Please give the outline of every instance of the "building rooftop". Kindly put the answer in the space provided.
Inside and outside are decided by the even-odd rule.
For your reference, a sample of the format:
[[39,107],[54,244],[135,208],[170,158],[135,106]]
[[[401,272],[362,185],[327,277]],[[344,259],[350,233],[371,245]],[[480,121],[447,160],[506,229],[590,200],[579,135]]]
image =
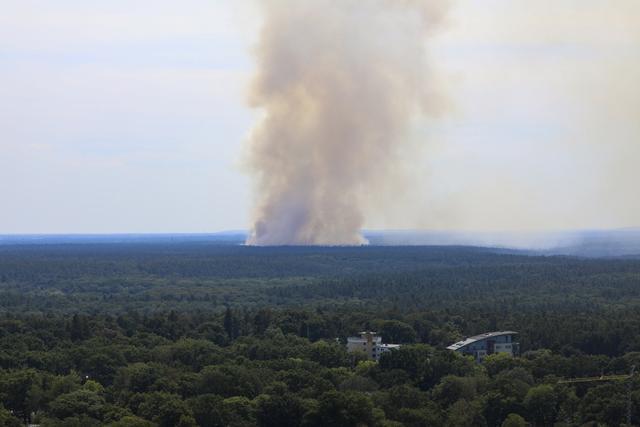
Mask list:
[[447,347],[447,349],[452,350],[457,350],[475,342],[483,340],[488,338],[506,335],[515,335],[518,333],[514,331],[498,331],[494,332],[490,332],[470,337],[463,340],[455,343]]
[[[348,341],[351,341],[364,342],[368,341],[367,337],[359,336],[357,337],[347,337]],[[374,342],[380,342],[382,341],[382,337],[378,336],[372,336],[371,339]]]
[[359,340],[363,340],[368,341],[370,338],[374,341],[381,341],[382,338],[374,331],[362,331],[358,337],[348,337],[348,340],[353,341]]

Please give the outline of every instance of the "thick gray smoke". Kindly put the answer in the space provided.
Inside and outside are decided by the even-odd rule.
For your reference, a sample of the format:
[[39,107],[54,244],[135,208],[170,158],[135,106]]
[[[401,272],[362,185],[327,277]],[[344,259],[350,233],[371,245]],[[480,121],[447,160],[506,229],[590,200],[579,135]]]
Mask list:
[[364,220],[364,204],[369,194],[376,191],[392,177],[394,168],[401,167],[396,156],[406,140],[411,119],[417,114],[438,111],[440,102],[433,90],[426,43],[441,24],[446,5],[443,0],[274,0],[265,2],[263,27],[257,49],[258,70],[251,94],[252,106],[265,113],[249,138],[249,166],[256,179],[255,210],[249,244],[264,245],[312,245],[317,244],[348,245],[366,243],[360,232]]

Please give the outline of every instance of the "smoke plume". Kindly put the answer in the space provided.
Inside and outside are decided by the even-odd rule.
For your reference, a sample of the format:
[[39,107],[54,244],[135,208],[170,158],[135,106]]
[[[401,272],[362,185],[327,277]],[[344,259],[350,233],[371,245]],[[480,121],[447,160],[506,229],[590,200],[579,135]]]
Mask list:
[[250,135],[248,164],[255,177],[256,202],[249,244],[264,245],[362,244],[366,242],[360,233],[364,220],[364,205],[369,194],[377,191],[399,166],[398,154],[406,139],[411,120],[417,114],[430,114],[438,111],[440,102],[431,84],[432,76],[425,43],[440,26],[446,7],[444,0],[274,0],[265,2],[263,26],[257,50],[257,71],[250,98],[252,105],[264,114]]

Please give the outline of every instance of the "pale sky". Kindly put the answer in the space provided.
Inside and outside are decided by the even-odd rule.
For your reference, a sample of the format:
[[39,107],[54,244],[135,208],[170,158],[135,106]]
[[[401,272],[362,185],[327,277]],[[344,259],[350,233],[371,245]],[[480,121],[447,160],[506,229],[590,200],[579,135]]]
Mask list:
[[[250,180],[241,167],[243,143],[258,114],[246,106],[247,85],[253,72],[251,47],[258,37],[259,17],[252,1],[196,0],[171,1],[167,0],[3,0],[0,27],[0,233],[209,232],[247,228],[251,204]],[[429,46],[451,106],[438,120],[416,122],[415,140],[423,146],[422,155],[411,161],[412,183],[389,210],[367,213],[367,227],[451,229],[543,229],[624,227],[640,225],[640,203],[638,193],[639,127],[640,1],[634,0],[454,0],[446,30]]]

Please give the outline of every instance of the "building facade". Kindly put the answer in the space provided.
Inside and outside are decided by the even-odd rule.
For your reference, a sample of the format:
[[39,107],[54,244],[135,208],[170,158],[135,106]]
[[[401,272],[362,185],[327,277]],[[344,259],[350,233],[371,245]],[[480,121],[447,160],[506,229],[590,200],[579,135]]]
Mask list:
[[515,341],[515,336],[518,332],[510,331],[496,331],[482,334],[470,337],[451,345],[446,348],[466,355],[472,355],[477,362],[481,362],[487,356],[492,354],[501,353],[508,354],[512,356],[519,354],[519,343]]
[[371,360],[379,361],[382,354],[391,351],[400,347],[400,344],[382,344],[382,337],[377,336],[376,332],[365,331],[360,333],[360,337],[348,337],[347,342],[347,351],[351,353],[358,352],[362,352]]

